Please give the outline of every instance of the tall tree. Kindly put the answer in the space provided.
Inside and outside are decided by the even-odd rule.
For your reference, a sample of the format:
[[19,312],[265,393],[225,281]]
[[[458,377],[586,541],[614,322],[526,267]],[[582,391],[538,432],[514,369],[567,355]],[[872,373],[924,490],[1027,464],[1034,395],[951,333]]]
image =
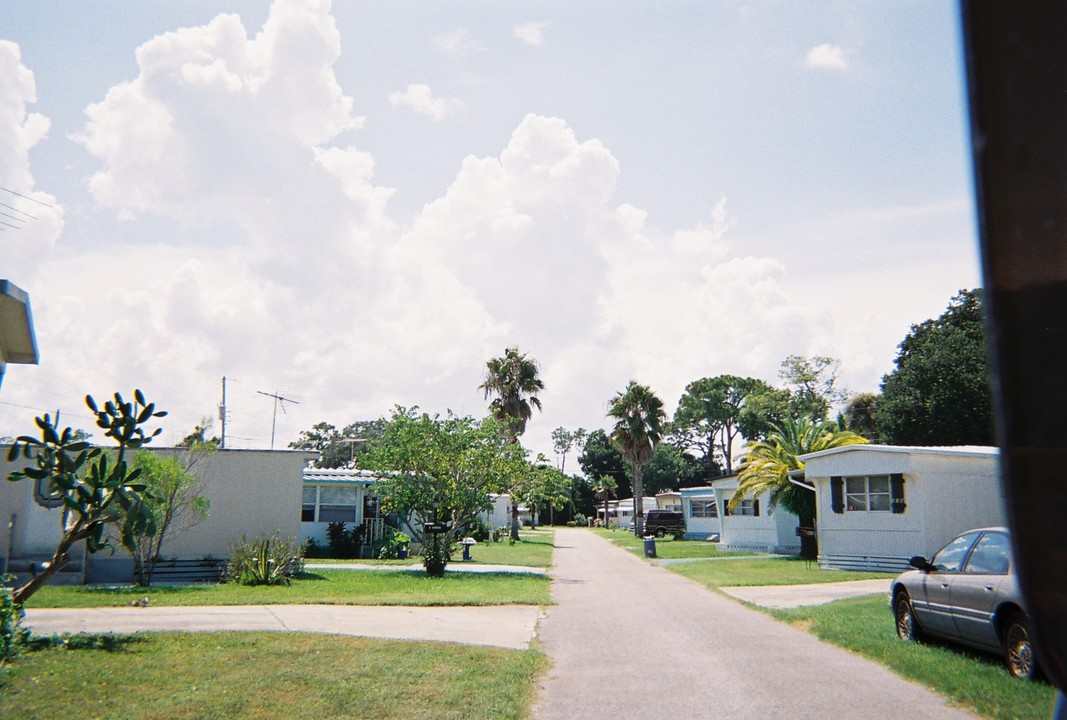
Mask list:
[[484,391],[486,399],[495,395],[489,406],[494,418],[503,424],[512,442],[517,442],[519,436],[525,432],[527,422],[532,416],[532,408],[543,409],[537,394],[545,388],[539,376],[539,368],[536,361],[519,352],[517,347],[506,348],[504,356],[488,359],[485,377],[479,388]]
[[368,443],[382,435],[385,421],[381,419],[366,421],[355,421],[340,431],[332,424],[324,421],[316,424],[309,430],[301,431],[297,439],[289,444],[290,448],[316,452],[320,455],[313,463],[314,467],[326,469],[357,467],[359,454],[364,450]]
[[839,430],[835,422],[816,423],[804,417],[798,419],[788,418],[763,440],[752,443],[738,474],[738,487],[730,502],[730,507],[735,509],[744,497],[757,497],[769,490],[772,508],[780,504],[787,510],[797,515],[802,521],[809,521],[815,517],[815,492],[799,487],[790,481],[789,472],[803,468],[803,463],[797,458],[805,454],[842,446],[868,443],[866,439],[852,432]]
[[573,431],[568,430],[563,427],[558,427],[552,432],[553,448],[559,459],[559,470],[564,473],[567,454],[576,449],[580,453],[582,449],[588,432],[583,428],[579,428]]
[[894,370],[882,378],[882,396],[874,413],[883,440],[892,444],[915,445],[994,445],[993,407],[982,310],[982,291],[977,289],[959,291],[941,316],[914,326],[900,344]]
[[608,475],[601,475],[592,483],[592,489],[598,499],[602,500],[603,504],[603,525],[606,529],[608,525],[609,511],[609,499],[615,495],[618,484],[612,476]]
[[747,400],[750,396],[770,392],[773,388],[763,381],[755,378],[722,375],[712,378],[703,378],[689,383],[680,399],[670,429],[675,442],[681,449],[694,451],[709,463],[721,458],[727,474],[733,474],[733,449],[735,440],[742,434],[741,423]]
[[[543,409],[537,394],[545,388],[539,376],[539,368],[536,361],[519,352],[517,347],[506,348],[504,356],[487,360],[485,378],[479,389],[483,389],[486,399],[495,395],[489,406],[491,414],[502,426],[511,443],[517,444],[519,436],[525,432],[527,422],[532,416],[532,408]],[[518,502],[512,499],[510,539],[519,540]]]
[[[607,475],[615,479],[618,489],[630,485],[626,461],[619,449],[613,444],[605,431],[598,429],[591,432],[587,438],[578,460],[583,473],[588,478],[596,478]],[[625,492],[620,492],[619,497],[626,497]]]
[[643,534],[643,496],[642,467],[652,458],[655,447],[660,441],[666,420],[662,401],[646,386],[631,381],[625,390],[614,397],[609,408],[608,415],[616,420],[611,437],[632,467],[632,483],[634,498],[634,532],[640,538]]
[[875,416],[880,396],[874,393],[859,393],[850,397],[842,414],[843,427],[862,436],[871,441],[877,440],[879,435]]
[[810,357],[791,355],[781,362],[779,377],[792,387],[792,410],[795,417],[807,417],[816,423],[824,421],[828,417],[831,407],[843,401],[846,393],[838,385],[840,362],[832,357],[814,355]]

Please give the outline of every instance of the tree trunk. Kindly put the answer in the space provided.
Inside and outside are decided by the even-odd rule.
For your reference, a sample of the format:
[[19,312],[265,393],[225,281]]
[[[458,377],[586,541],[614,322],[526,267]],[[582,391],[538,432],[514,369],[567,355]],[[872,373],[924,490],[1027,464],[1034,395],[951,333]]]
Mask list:
[[519,541],[519,530],[518,507],[517,502],[512,502],[512,520],[511,525],[510,538],[515,541]]
[[633,465],[633,490],[634,496],[633,500],[634,518],[633,522],[635,535],[639,538],[643,537],[643,488],[642,465],[635,462]]

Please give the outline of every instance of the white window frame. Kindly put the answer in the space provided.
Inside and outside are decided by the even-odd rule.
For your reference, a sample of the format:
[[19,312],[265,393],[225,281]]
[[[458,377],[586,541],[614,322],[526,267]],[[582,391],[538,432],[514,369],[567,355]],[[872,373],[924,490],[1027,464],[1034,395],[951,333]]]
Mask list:
[[694,518],[718,518],[718,507],[716,501],[712,499],[692,499],[690,502],[690,515]]
[[731,512],[732,517],[733,516],[755,517],[755,508],[754,499],[750,498],[746,498],[741,500],[736,510]]
[[[887,474],[880,475],[860,476],[847,476],[843,478],[843,486],[844,512],[892,513],[892,485],[891,476]],[[884,481],[884,490],[871,491],[871,480]],[[857,484],[862,482],[862,489],[858,488]],[[874,507],[877,503],[878,507]]]

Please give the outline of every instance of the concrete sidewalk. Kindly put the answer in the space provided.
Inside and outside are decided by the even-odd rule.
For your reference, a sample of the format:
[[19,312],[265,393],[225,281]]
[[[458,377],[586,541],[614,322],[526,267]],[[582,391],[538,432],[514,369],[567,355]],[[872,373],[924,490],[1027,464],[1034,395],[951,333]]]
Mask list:
[[[523,566],[483,564],[466,563],[462,561],[451,561],[447,567],[447,572],[474,573],[492,573],[544,575],[547,571],[543,568]],[[310,571],[318,569],[372,571],[416,572],[424,573],[425,569],[421,564],[399,565],[345,563],[313,562],[305,562],[305,569]]]
[[782,586],[721,587],[721,591],[733,597],[764,607],[776,609],[788,609],[804,606],[824,604],[842,599],[876,594],[887,595],[892,581],[888,578],[830,583]]
[[296,631],[393,639],[440,641],[526,650],[534,637],[541,612],[537,606],[440,607],[314,605],[266,605],[262,606],[135,607],[79,609],[27,609],[25,621],[34,634],[47,636],[55,633],[102,632],[128,633],[142,631]]
[[976,717],[953,707],[935,693],[898,677],[880,665],[833,646],[643,560],[587,531],[557,528],[552,576],[554,605],[548,609],[540,630],[541,642],[554,664],[542,684],[535,712],[537,720],[564,720],[588,714],[619,720],[719,717],[735,720],[824,720],[828,718],[867,720],[959,720]]

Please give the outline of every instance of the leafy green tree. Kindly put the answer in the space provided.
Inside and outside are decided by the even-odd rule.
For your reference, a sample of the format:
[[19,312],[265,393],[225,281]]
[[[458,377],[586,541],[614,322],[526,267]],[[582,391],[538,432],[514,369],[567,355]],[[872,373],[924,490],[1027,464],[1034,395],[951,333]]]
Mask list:
[[[579,464],[584,475],[588,478],[598,478],[604,475],[612,477],[616,482],[618,488],[624,488],[630,485],[629,474],[626,461],[619,449],[613,444],[605,431],[599,429],[590,433],[586,440],[579,458]],[[626,497],[625,492],[620,492],[620,497]]]
[[550,514],[549,525],[553,524],[554,511],[564,508],[571,495],[571,479],[556,468],[551,466],[543,455],[539,455],[537,463],[531,466],[528,473],[520,477],[518,483],[513,486],[512,492],[513,498],[531,508],[535,523],[538,516],[538,509],[548,507]]
[[539,368],[536,362],[519,351],[517,347],[506,348],[503,357],[492,358],[487,361],[485,378],[479,388],[484,391],[486,399],[495,395],[489,406],[494,418],[503,425],[511,441],[515,442],[525,431],[527,422],[532,416],[532,408],[543,409],[537,394],[545,388],[539,376]]
[[831,407],[842,402],[846,394],[838,385],[840,362],[832,357],[814,355],[810,357],[791,355],[781,362],[779,377],[792,387],[791,409],[794,417],[807,417],[816,423],[824,421],[828,416]]
[[803,468],[803,464],[797,457],[814,452],[854,444],[867,444],[867,440],[852,432],[839,430],[834,422],[814,423],[807,417],[798,419],[788,418],[764,440],[752,443],[738,474],[738,487],[728,504],[734,510],[745,497],[757,497],[769,490],[771,507],[781,505],[804,521],[815,517],[815,497],[812,491],[799,487],[790,481],[789,472]]
[[382,437],[371,443],[361,457],[361,467],[381,473],[383,479],[375,485],[382,508],[403,518],[412,536],[422,537],[423,533],[411,525],[412,514],[423,521],[434,520],[447,523],[447,531],[424,539],[424,564],[428,575],[442,577],[449,559],[456,532],[470,523],[478,514],[491,508],[490,493],[505,492],[515,476],[522,476],[530,470],[523,449],[516,443],[512,443],[500,423],[490,418],[479,421],[450,414],[445,418],[398,406],[385,424]]
[[642,483],[646,494],[653,495],[662,492],[678,489],[683,481],[687,479],[692,467],[690,463],[699,463],[700,461],[687,460],[686,456],[677,447],[665,442],[656,445],[651,457],[642,470]]
[[877,440],[879,436],[875,415],[880,396],[874,393],[860,393],[850,397],[841,416],[841,424],[843,429],[849,430],[871,441]]
[[212,418],[206,416],[201,419],[200,423],[195,426],[193,431],[187,435],[178,443],[178,447],[189,448],[205,448],[209,446],[216,448],[221,444],[221,440],[216,436],[207,437],[213,426],[213,422]]
[[215,451],[215,444],[208,440],[190,448],[180,456],[164,456],[145,450],[138,451],[133,457],[132,466],[140,472],[139,479],[145,488],[141,501],[155,519],[151,526],[139,530],[133,518],[128,516],[124,522],[122,543],[130,552],[134,560],[134,573],[139,585],[150,586],[155,564],[160,559],[165,542],[181,532],[190,529],[207,518],[211,501],[201,494],[203,483],[190,469],[206,455]]
[[613,442],[632,467],[632,484],[634,500],[634,532],[640,538],[643,534],[643,483],[642,468],[652,458],[655,447],[660,441],[666,420],[662,401],[646,386],[631,381],[625,390],[614,397],[609,408],[608,416],[616,419],[611,436]]
[[110,451],[90,446],[84,440],[76,439],[75,431],[70,428],[59,429],[59,414],[53,419],[48,413],[35,419],[42,437],[19,436],[9,450],[8,461],[13,462],[21,456],[32,463],[8,475],[8,481],[32,480],[42,483],[47,493],[60,502],[62,535],[51,560],[42,572],[14,592],[13,601],[22,604],[69,562],[69,552],[75,543],[85,541],[88,553],[98,552],[111,546],[107,530],[111,525],[121,523],[123,544],[132,543],[134,534],[152,534],[154,517],[142,500],[143,483],[138,482],[140,471],[129,464],[128,454],[141,448],[162,432],[159,428],[148,434],[143,426],[152,419],[164,417],[166,412],[156,410],[154,403],[148,403],[140,390],[135,390],[133,402],[127,402],[118,392],[100,408],[92,396],[86,396],[86,404],[96,419],[96,425],[118,446]]
[[583,428],[579,428],[573,431],[568,430],[562,427],[557,427],[551,434],[553,442],[553,448],[559,459],[559,469],[561,472],[565,471],[565,464],[567,455],[572,449],[576,449],[580,453],[584,445],[585,440],[587,436],[587,431]]
[[683,450],[692,450],[709,465],[721,457],[727,475],[733,474],[734,441],[742,434],[741,419],[749,397],[774,390],[766,382],[755,378],[722,375],[712,378],[703,378],[689,383],[680,399],[669,431],[675,444]]
[[766,437],[777,426],[793,415],[791,405],[792,395],[789,390],[771,387],[767,387],[746,397],[744,405],[738,419],[738,427],[742,436],[750,442]]
[[609,515],[609,499],[614,496],[618,486],[617,480],[609,475],[600,475],[593,483],[591,487],[597,498],[603,502],[603,509],[604,527],[607,527]]
[[900,344],[894,370],[883,378],[881,387],[882,395],[875,412],[875,420],[883,440],[891,444],[933,446],[938,445],[991,445],[995,443],[992,398],[983,319],[981,290],[962,290],[951,300],[947,309],[941,316],[911,327],[910,332]]
[[340,431],[332,424],[324,421],[316,424],[309,430],[301,431],[297,439],[289,444],[290,448],[319,453],[319,457],[313,462],[314,467],[326,469],[355,467],[358,463],[358,457],[369,442],[381,436],[385,421],[378,419],[367,421],[357,421],[350,424]]

